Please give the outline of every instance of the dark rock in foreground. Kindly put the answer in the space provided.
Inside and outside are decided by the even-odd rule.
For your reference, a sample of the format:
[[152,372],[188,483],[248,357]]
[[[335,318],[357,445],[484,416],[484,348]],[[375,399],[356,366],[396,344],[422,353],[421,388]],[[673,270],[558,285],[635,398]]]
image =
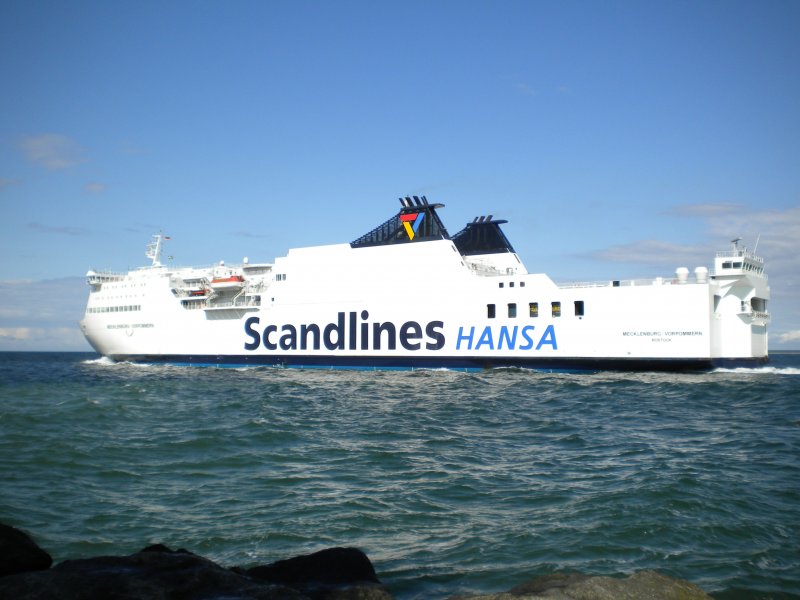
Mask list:
[[380,583],[370,561],[364,553],[354,548],[335,548],[247,570],[225,568],[207,559],[184,550],[173,551],[162,544],[152,545],[130,556],[107,556],[65,561],[49,569],[52,559],[25,534],[14,528],[0,524],[0,567],[4,576],[0,577],[0,600],[93,600],[97,599],[114,600],[202,599],[208,598],[276,600],[391,600],[391,596]]
[[269,565],[255,567],[241,572],[255,579],[275,584],[287,585],[304,593],[313,598],[330,598],[333,593],[336,598],[371,599],[390,599],[391,595],[382,586],[368,557],[356,548],[332,548],[310,554],[279,561]]
[[147,551],[125,556],[109,556],[65,561],[49,570],[13,575],[0,579],[0,599],[13,598],[36,600],[92,600],[102,598],[110,600],[149,600],[181,598],[250,598],[262,600],[301,600],[308,597],[288,588],[259,582],[233,572],[199,556],[184,552]]
[[579,574],[564,574],[560,573],[539,577],[505,592],[495,594],[460,596],[450,600],[529,600],[544,598],[554,600],[714,600],[698,587],[686,581],[668,577],[654,571],[645,570],[636,573],[625,579],[602,576],[590,576]]
[[377,577],[372,564],[364,553],[354,548],[332,548],[311,554],[279,561],[266,566],[255,567],[244,571],[248,575],[263,580],[277,583],[292,584],[303,583],[311,579],[316,582],[332,584],[343,584],[356,581],[380,583]]
[[0,577],[8,575],[30,571],[44,570],[50,568],[52,560],[51,556],[37,545],[27,534],[16,528],[0,523]]
[[[207,559],[184,550],[174,551],[158,543],[129,556],[110,556],[65,561],[49,569],[52,559],[25,534],[14,528],[0,524],[0,600],[193,600],[197,599],[312,600],[392,600],[392,596],[380,582],[368,557],[355,548],[334,548],[249,569],[227,569]],[[608,577],[558,573],[541,577],[502,593],[457,597],[466,600],[521,600],[541,598],[556,600],[711,600],[711,596],[689,582],[668,577],[653,571],[641,571],[625,579]]]

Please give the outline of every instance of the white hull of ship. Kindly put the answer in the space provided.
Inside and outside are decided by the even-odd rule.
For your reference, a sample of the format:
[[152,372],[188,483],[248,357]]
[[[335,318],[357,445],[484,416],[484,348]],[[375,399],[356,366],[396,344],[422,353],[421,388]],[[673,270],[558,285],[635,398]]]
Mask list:
[[525,367],[556,370],[609,369],[692,369],[724,364],[752,364],[767,361],[767,313],[761,309],[769,295],[765,275],[718,269],[709,277],[660,279],[559,286],[544,274],[528,274],[515,254],[486,258],[486,265],[494,261],[492,277],[481,271],[481,257],[465,260],[448,239],[412,244],[353,249],[348,244],[293,250],[270,266],[250,293],[221,300],[182,296],[175,283],[187,278],[187,271],[160,266],[146,267],[94,286],[81,328],[96,351],[115,360],[226,365],[274,365],[299,367],[412,368],[448,368]]

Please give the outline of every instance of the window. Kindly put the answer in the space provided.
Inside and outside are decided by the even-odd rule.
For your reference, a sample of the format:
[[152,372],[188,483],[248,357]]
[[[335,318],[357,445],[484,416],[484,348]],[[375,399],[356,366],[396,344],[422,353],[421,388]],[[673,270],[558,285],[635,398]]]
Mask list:
[[499,285],[500,288],[503,288],[504,287],[504,283],[502,282],[500,282]]
[[554,317],[560,317],[561,315],[561,303],[559,302],[553,302],[551,303],[552,315]]
[[508,317],[511,318],[516,318],[517,314],[517,307],[516,303],[509,303],[508,306]]
[[582,301],[575,301],[574,304],[575,312],[575,316],[581,317],[584,316],[584,301],[580,300]]
[[529,303],[529,316],[532,318],[536,318],[540,315],[539,314],[538,302],[533,302]]
[[509,287],[513,288],[515,286],[515,282],[510,282],[509,285]]
[[491,319],[495,318],[496,314],[495,308],[495,304],[487,304],[487,317]]
[[520,283],[520,287],[525,287],[525,282],[523,281],[521,282]]

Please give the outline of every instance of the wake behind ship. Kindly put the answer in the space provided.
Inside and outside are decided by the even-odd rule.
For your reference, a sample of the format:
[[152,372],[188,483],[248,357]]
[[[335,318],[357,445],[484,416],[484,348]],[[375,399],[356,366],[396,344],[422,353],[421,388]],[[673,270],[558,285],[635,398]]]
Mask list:
[[97,352],[117,361],[203,365],[368,368],[440,368],[473,369],[519,367],[546,370],[701,370],[717,366],[758,364],[768,361],[769,288],[763,260],[734,241],[732,250],[717,253],[713,268],[677,268],[674,277],[557,285],[546,275],[529,273],[500,227],[506,222],[482,215],[451,237],[436,211],[444,207],[417,196],[402,198],[400,212],[351,243],[293,249],[273,262],[177,269],[160,263],[164,237],[156,234],[146,253],[151,265],[123,273],[88,271],[89,298],[81,329]]

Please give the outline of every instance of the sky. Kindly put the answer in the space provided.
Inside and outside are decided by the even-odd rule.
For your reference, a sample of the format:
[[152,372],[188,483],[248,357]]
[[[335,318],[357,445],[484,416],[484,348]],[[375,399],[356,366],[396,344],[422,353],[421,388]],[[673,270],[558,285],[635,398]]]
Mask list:
[[800,349],[800,2],[791,1],[448,1],[141,1],[137,2],[4,0],[0,14],[0,350],[90,350],[78,328],[88,294],[84,276],[89,268],[123,270],[148,264],[143,251],[153,232],[164,231],[175,266],[272,260],[293,247],[353,241],[397,212],[399,196],[420,195],[446,206],[439,214],[452,234],[480,214],[509,220],[504,230],[530,272],[543,272],[560,282],[670,276],[677,267],[712,266],[714,253],[738,236],[765,258],[771,289],[770,349]]

